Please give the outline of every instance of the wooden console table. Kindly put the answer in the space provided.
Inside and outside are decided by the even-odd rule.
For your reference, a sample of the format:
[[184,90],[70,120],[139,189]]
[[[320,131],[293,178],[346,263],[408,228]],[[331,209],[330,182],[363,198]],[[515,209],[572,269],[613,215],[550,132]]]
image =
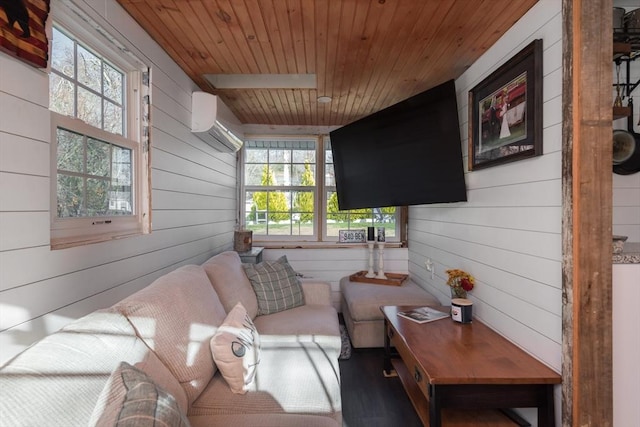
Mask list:
[[[385,324],[385,354],[384,367],[385,373],[390,373],[393,365],[424,425],[440,427],[442,423],[442,409],[447,408],[479,410],[493,408],[498,409],[538,407],[538,426],[543,427],[555,427],[553,385],[561,382],[561,376],[477,320],[469,324],[460,324],[448,318],[420,324],[399,316],[396,312],[412,308],[407,306],[382,306]],[[392,344],[401,358],[392,357],[391,350]]]

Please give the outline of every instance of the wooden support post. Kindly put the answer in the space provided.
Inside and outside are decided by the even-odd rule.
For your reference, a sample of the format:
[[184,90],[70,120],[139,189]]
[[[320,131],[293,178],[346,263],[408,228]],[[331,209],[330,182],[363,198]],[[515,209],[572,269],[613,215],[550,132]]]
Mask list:
[[563,426],[612,426],[612,292],[611,288],[612,254],[612,90],[612,0],[563,0],[563,142],[562,153],[563,213],[563,401],[562,419]]

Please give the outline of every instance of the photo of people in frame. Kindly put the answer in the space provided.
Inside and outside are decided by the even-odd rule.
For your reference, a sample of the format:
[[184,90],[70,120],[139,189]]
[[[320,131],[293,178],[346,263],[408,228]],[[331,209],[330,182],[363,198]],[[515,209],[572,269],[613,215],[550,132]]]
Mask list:
[[526,71],[483,99],[479,101],[479,154],[488,151],[525,139],[527,135],[526,122],[527,74]]

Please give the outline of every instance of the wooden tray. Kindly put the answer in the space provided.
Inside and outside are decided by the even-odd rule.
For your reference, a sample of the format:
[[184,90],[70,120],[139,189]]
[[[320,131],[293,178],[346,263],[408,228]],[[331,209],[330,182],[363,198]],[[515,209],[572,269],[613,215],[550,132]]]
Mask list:
[[355,282],[359,282],[375,284],[383,285],[400,286],[408,278],[408,274],[404,274],[392,273],[384,272],[387,279],[369,278],[365,277],[368,271],[360,271],[349,276],[350,281]]

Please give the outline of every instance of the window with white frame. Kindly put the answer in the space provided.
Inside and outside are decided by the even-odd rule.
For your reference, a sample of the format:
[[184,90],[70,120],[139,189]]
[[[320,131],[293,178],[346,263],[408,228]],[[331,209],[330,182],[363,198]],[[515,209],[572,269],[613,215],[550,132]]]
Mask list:
[[365,229],[369,226],[384,227],[388,241],[400,241],[400,210],[394,207],[361,209],[342,211],[338,208],[331,147],[328,137],[306,137],[268,138],[251,138],[245,142],[243,149],[244,168],[242,193],[244,197],[242,208],[245,228],[253,231],[254,241],[337,241],[340,229]]
[[51,246],[57,248],[96,242],[149,231],[147,174],[148,158],[143,149],[145,120],[141,116],[148,105],[141,99],[148,90],[141,80],[148,70],[121,58],[109,58],[55,23],[52,32],[51,67],[49,77],[50,108],[52,117],[52,175]]

